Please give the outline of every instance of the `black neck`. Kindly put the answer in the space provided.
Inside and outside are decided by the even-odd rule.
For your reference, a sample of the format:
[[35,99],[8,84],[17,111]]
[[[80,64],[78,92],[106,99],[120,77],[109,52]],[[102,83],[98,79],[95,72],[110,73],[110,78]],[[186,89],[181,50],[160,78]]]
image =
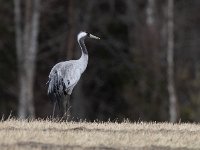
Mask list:
[[83,53],[86,54],[88,54],[88,52],[83,39],[82,38],[79,42],[79,44]]

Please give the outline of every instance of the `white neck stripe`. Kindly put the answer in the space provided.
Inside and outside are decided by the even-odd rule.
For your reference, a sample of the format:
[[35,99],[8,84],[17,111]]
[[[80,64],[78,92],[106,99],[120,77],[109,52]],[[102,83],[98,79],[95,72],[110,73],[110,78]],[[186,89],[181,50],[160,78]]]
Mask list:
[[77,37],[78,42],[81,38],[82,38],[88,35],[87,34],[86,32],[80,32]]

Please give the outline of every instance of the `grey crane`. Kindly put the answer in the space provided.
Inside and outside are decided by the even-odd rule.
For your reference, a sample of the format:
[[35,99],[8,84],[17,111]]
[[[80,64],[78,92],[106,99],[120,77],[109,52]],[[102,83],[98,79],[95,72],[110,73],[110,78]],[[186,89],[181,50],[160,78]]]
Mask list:
[[82,53],[80,58],[76,60],[72,60],[60,62],[55,65],[51,70],[49,75],[49,79],[47,83],[49,84],[48,89],[48,94],[50,98],[50,100],[54,103],[53,112],[53,117],[54,115],[55,110],[57,103],[62,115],[65,115],[67,112],[69,107],[69,103],[71,92],[72,94],[73,89],[78,82],[82,74],[85,70],[87,66],[88,62],[88,52],[84,41],[86,38],[101,39],[89,33],[83,32],[81,31],[77,36],[77,40],[80,47]]

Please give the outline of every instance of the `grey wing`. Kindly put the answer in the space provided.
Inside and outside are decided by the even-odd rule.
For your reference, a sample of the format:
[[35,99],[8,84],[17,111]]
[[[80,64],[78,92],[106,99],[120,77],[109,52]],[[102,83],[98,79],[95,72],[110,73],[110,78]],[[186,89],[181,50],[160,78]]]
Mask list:
[[81,74],[80,69],[77,69],[77,68],[73,63],[69,62],[67,63],[66,63],[64,67],[61,70],[61,74],[63,75],[63,79],[65,86],[65,92],[69,95],[71,95],[73,89],[75,85],[76,85],[80,78]]
[[59,74],[57,70],[55,71],[54,71],[50,74],[49,79],[48,95],[49,95],[51,101],[54,102],[56,101],[57,102],[59,107],[60,107],[62,99],[66,93],[65,94],[66,87],[62,76],[60,75]]

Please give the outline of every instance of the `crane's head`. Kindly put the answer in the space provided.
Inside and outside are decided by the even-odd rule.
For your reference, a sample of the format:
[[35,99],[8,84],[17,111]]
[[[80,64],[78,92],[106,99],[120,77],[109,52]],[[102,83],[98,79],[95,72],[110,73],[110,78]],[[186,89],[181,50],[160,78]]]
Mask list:
[[78,35],[77,38],[79,42],[82,38],[84,40],[86,38],[101,39],[100,38],[89,33],[81,31]]

